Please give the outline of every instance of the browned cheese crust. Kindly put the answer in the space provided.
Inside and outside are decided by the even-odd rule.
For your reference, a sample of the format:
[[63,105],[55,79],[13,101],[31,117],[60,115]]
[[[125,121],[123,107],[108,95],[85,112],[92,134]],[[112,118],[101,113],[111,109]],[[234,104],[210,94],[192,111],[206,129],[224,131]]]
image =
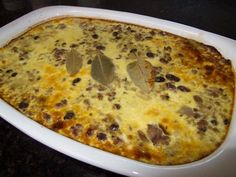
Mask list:
[[[63,135],[85,144],[136,160],[152,164],[169,165],[182,164],[198,160],[208,155],[217,149],[226,136],[231,119],[234,100],[234,73],[230,59],[226,59],[213,47],[204,44],[155,29],[151,29],[130,24],[102,20],[67,17],[46,22],[33,28],[0,49],[0,97],[28,117],[53,130]],[[133,55],[136,51],[142,58],[151,63],[155,72],[155,82],[151,93],[143,93],[132,81],[127,72],[127,65],[137,59]],[[91,64],[95,57],[97,49],[111,59],[115,67],[115,79],[108,85],[102,85],[91,77]],[[79,72],[73,75],[68,74],[65,64],[65,56],[72,48],[80,54],[83,60],[83,65]]]

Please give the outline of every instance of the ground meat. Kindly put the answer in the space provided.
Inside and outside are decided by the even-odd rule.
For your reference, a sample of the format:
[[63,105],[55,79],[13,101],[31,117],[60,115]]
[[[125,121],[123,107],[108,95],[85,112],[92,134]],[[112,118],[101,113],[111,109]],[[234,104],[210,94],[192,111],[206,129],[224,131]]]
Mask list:
[[206,74],[209,75],[211,75],[213,72],[215,68],[214,67],[214,66],[207,65],[205,66],[204,67],[206,71]]
[[81,132],[83,128],[84,127],[80,124],[77,124],[75,125],[70,128],[72,135],[77,136],[78,136],[79,132]]
[[153,30],[152,29],[149,33],[153,36],[156,35],[156,32]]
[[54,56],[55,57],[57,61],[62,60],[62,56],[65,54],[66,50],[64,49],[60,49],[56,48],[53,50]]
[[113,136],[112,139],[112,140],[115,146],[116,145],[121,144],[123,141],[121,138]]
[[89,99],[85,99],[83,102],[85,105],[90,106],[91,104]]
[[46,121],[50,120],[51,116],[47,113],[43,112],[42,115],[43,119],[48,120]]
[[225,63],[227,65],[231,65],[231,60],[229,59],[224,59],[223,57],[222,61],[223,59],[223,63]]
[[170,53],[172,50],[173,49],[169,46],[165,46],[163,50],[164,50],[165,53]]
[[161,99],[164,100],[169,100],[170,98],[171,97],[167,94],[162,94],[164,95],[160,95]]
[[134,36],[136,41],[138,41],[142,40],[142,34],[138,33],[136,33],[135,36]]
[[65,128],[64,127],[64,122],[63,122],[59,120],[59,121],[55,123],[52,125],[52,129],[57,130]]
[[97,88],[98,88],[99,91],[105,91],[107,88],[104,86],[100,84],[99,84]]
[[24,60],[28,58],[29,56],[28,55],[28,51],[21,51],[19,55],[19,59],[22,60]]
[[99,93],[98,92],[97,97],[100,101],[101,100],[103,99],[103,94]]
[[112,91],[112,92],[107,93],[108,97],[108,101],[113,101],[115,98],[116,92]]
[[18,48],[17,47],[13,47],[11,50],[15,53],[18,53]]
[[219,97],[220,94],[222,94],[222,91],[221,91],[216,88],[212,88],[210,89],[206,89],[208,95],[213,97],[214,98]]
[[121,105],[119,104],[114,104],[113,107],[113,109],[119,110],[121,107]]
[[156,74],[160,74],[162,70],[162,67],[158,66],[160,67],[155,67],[154,65],[153,70],[155,73]]
[[161,59],[160,57],[160,62],[164,64],[168,64],[172,59],[169,53],[165,53],[163,57]]
[[56,103],[55,107],[58,109],[63,107],[63,106],[67,105],[67,101],[68,100],[64,99],[62,100],[58,103]]
[[151,36],[146,36],[145,38],[146,40],[150,40],[154,38]]
[[66,28],[66,25],[62,23],[61,24],[57,24],[59,25],[55,28],[59,29],[63,29]]
[[169,62],[168,60],[164,58],[160,58],[160,62],[166,64]]
[[89,127],[86,132],[87,137],[88,136],[92,136],[94,134],[95,128],[96,127]]
[[197,122],[197,127],[199,131],[199,132],[203,132],[207,131],[208,122],[204,119],[201,119],[201,120]]
[[93,87],[91,86],[90,86],[86,88],[86,91],[91,91]]

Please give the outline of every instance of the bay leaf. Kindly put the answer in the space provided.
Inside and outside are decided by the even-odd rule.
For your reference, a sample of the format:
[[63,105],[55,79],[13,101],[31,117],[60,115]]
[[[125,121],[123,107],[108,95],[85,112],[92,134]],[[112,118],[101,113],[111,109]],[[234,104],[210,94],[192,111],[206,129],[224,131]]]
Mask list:
[[110,58],[104,55],[103,53],[99,52],[98,53],[95,58],[92,62],[91,69],[91,74],[93,78],[94,79],[100,83],[104,85],[106,85],[110,84],[113,80],[115,75],[114,73],[115,67]]
[[66,67],[67,71],[70,75],[74,75],[74,74],[78,73],[82,66],[83,62],[81,55],[74,49],[71,50],[71,51],[67,53],[66,58]]
[[127,65],[127,71],[130,77],[134,84],[138,87],[143,91],[147,93],[148,93],[153,89],[155,76],[152,64],[151,63],[136,55],[137,59],[137,61],[135,61]]

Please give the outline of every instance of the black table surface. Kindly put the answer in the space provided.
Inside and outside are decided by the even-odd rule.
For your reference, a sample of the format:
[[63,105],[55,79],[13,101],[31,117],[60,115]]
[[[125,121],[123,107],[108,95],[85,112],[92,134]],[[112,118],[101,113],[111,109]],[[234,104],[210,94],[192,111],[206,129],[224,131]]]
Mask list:
[[[31,11],[45,6],[54,5],[68,5],[92,7],[124,11],[136,13],[173,21],[195,27],[218,34],[234,39],[236,39],[236,1],[231,1],[201,0],[197,1],[193,0],[0,0],[0,25],[1,27],[13,20]],[[12,176],[23,177],[27,176],[42,177],[52,176],[61,177],[106,177],[110,176],[115,177],[122,176],[93,166],[92,166],[69,157],[58,152],[34,140],[18,130],[0,118],[0,177],[8,177]]]

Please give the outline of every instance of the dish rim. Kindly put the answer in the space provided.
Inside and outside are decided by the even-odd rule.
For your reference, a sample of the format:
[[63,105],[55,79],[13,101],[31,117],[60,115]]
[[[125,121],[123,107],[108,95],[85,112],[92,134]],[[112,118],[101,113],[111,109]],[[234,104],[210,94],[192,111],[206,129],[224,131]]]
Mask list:
[[[0,116],[14,126],[34,139],[56,150],[72,157],[76,159],[105,169],[111,171],[130,176],[149,176],[158,173],[162,176],[166,174],[166,170],[186,170],[204,165],[217,158],[228,148],[232,148],[236,149],[236,143],[233,143],[233,139],[236,138],[236,116],[234,111],[228,133],[223,143],[212,153],[204,158],[197,161],[181,165],[165,166],[153,165],[137,161],[101,150],[78,142],[63,136],[43,126],[20,113],[1,99],[0,100]],[[94,18],[117,21],[135,24],[147,27],[155,28],[175,34],[184,37],[196,40],[205,44],[213,46],[223,55],[227,58],[231,58],[233,64],[235,69],[236,57],[236,52],[232,49],[236,48],[236,41],[222,36],[184,25],[177,23],[152,17],[125,12],[110,10],[91,8],[68,6],[51,6],[35,10],[23,16],[4,26],[0,30],[0,36],[4,36],[0,40],[0,47],[1,47],[33,26],[48,20],[64,16],[72,16]],[[101,156],[105,157],[105,160],[99,160]],[[65,142],[63,143],[56,142],[59,140]],[[80,151],[76,150],[75,147],[79,147]],[[40,137],[40,133],[45,136]],[[92,153],[95,157],[91,157]],[[236,107],[234,103],[234,110]],[[67,145],[73,145],[71,147]],[[105,164],[104,161],[108,161]],[[123,169],[119,168],[122,166]],[[49,143],[47,140],[49,138]]]

